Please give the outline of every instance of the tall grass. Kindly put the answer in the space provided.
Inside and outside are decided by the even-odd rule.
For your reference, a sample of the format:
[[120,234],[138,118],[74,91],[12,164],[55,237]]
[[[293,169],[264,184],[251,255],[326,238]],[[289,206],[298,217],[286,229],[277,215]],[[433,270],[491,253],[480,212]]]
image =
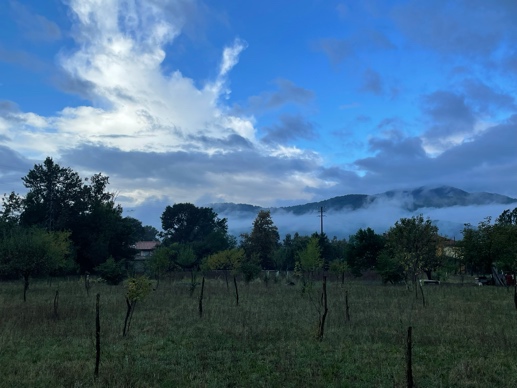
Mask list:
[[[515,387],[517,379],[516,347],[517,341],[517,313],[513,304],[513,294],[502,288],[446,285],[424,287],[427,303],[426,307],[402,286],[385,286],[373,282],[347,281],[343,287],[339,282],[327,282],[329,310],[323,342],[317,340],[320,283],[315,284],[312,294],[302,295],[299,287],[270,282],[267,287],[259,281],[240,286],[240,304],[236,306],[232,290],[228,291],[224,279],[206,279],[203,301],[203,318],[198,317],[199,289],[190,297],[188,281],[162,281],[159,288],[137,306],[129,336],[121,337],[126,306],[123,286],[93,285],[88,297],[82,282],[73,281],[54,283],[51,288],[45,281],[32,283],[27,302],[22,301],[22,284],[13,282],[0,284],[0,386],[11,387],[123,387],[169,386],[174,387],[321,387],[396,387],[405,385],[405,344],[408,325],[413,327],[413,374],[418,387]],[[95,356],[95,293],[101,293],[101,361],[98,380],[94,378]],[[53,299],[59,287],[59,320],[53,315]],[[345,291],[349,294],[350,321],[346,321]]]

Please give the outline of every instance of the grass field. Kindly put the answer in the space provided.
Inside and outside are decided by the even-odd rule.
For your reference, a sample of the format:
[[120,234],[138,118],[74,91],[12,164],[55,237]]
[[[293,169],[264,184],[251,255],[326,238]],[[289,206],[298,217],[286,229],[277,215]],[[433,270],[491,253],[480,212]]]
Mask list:
[[[348,281],[343,287],[339,282],[328,282],[329,313],[323,342],[316,339],[318,319],[317,302],[321,284],[316,282],[314,296],[302,296],[299,285],[289,287],[283,282],[240,284],[240,304],[236,306],[232,287],[228,292],[224,280],[212,279],[206,281],[203,318],[198,315],[199,286],[191,298],[186,281],[162,281],[158,289],[137,304],[129,336],[122,337],[125,310],[124,287],[94,284],[88,297],[81,281],[33,282],[25,304],[22,300],[22,284],[18,282],[0,282],[0,386],[5,387],[190,387],[403,387],[406,383],[406,338],[408,325],[413,327],[413,375],[417,387],[517,387],[517,314],[513,302],[513,290],[492,287],[460,286],[425,286],[426,307],[402,286],[385,286],[375,282]],[[99,378],[94,378],[95,350],[95,293],[101,294],[101,360]],[[59,318],[53,316],[54,295],[59,288]],[[345,291],[348,291],[351,321],[345,322]]]

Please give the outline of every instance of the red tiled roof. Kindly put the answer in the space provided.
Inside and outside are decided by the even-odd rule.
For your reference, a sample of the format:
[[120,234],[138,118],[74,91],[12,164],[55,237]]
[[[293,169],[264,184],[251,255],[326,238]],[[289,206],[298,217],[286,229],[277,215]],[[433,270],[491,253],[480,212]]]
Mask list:
[[135,243],[135,249],[140,250],[152,250],[156,248],[159,243],[158,241],[140,241]]

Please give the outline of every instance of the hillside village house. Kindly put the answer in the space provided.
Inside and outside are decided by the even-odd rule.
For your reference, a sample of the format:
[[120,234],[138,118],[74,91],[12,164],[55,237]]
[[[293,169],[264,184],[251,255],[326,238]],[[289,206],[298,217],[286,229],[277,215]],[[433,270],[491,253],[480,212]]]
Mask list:
[[159,246],[160,242],[156,241],[140,241],[136,242],[133,248],[137,250],[137,252],[133,260],[133,271],[136,273],[142,273],[146,271],[147,265],[146,261],[151,257],[155,249]]

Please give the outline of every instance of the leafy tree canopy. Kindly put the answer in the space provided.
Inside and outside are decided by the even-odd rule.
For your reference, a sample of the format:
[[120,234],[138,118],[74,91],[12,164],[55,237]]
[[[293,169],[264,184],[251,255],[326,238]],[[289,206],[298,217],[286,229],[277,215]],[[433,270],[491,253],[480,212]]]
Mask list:
[[122,208],[114,202],[115,195],[106,190],[110,179],[100,173],[83,180],[77,173],[70,168],[61,167],[48,156],[42,164],[36,164],[22,180],[28,191],[25,197],[13,193],[3,198],[2,220],[26,227],[38,226],[50,231],[69,231],[74,246],[73,251],[76,260],[82,271],[90,271],[111,256],[116,260],[130,258],[135,252],[130,248],[133,243],[133,224],[122,216]]
[[163,233],[165,238],[169,241],[185,244],[202,241],[206,239],[212,232],[225,234],[227,231],[227,219],[219,219],[216,213],[211,208],[203,207],[198,207],[189,203],[179,203],[172,206],[167,206],[161,217]]
[[301,270],[304,272],[312,273],[322,268],[323,266],[323,260],[321,256],[321,249],[318,236],[312,236],[309,241],[307,245],[303,250],[298,253],[299,265]]
[[425,272],[430,279],[432,273],[440,264],[438,254],[438,228],[428,219],[424,219],[423,214],[409,218],[401,218],[386,234],[386,241],[385,252],[389,258],[402,268],[404,272],[404,278],[416,282],[417,278],[421,272]]
[[244,250],[248,259],[254,256],[258,259],[260,266],[264,269],[275,269],[274,258],[275,252],[279,246],[280,237],[279,236],[278,229],[274,224],[269,210],[261,210],[254,221],[252,230],[250,234],[245,233],[241,235],[241,246]]
[[213,209],[206,207],[198,207],[189,203],[180,203],[172,206],[167,206],[161,217],[164,241],[164,245],[170,245],[176,243],[189,246],[192,250],[198,265],[201,259],[214,253],[231,247],[233,240],[228,234],[227,229],[227,220],[224,218],[220,219]]
[[383,236],[377,234],[370,228],[365,229],[360,229],[349,239],[347,253],[347,262],[353,275],[356,276],[361,276],[363,271],[375,268],[376,267],[378,258],[384,246],[384,240]]
[[155,227],[148,225],[143,225],[141,221],[132,217],[125,217],[133,230],[131,237],[132,240],[137,241],[159,241],[158,237],[159,231]]
[[0,237],[0,271],[4,274],[14,274],[23,278],[25,282],[24,293],[24,301],[26,297],[26,292],[29,286],[29,278],[35,276],[48,274],[68,265],[67,260],[70,246],[69,233],[65,232],[48,232],[42,228],[37,227],[25,228],[17,226],[9,229],[5,229]]
[[460,252],[460,256],[463,262],[471,272],[480,273],[490,273],[492,264],[495,264],[504,271],[513,272],[517,271],[517,207],[511,211],[509,209],[504,211],[497,219],[494,224],[489,216],[478,224],[477,228],[473,227],[469,224],[466,224],[462,232],[464,238],[459,242]]

